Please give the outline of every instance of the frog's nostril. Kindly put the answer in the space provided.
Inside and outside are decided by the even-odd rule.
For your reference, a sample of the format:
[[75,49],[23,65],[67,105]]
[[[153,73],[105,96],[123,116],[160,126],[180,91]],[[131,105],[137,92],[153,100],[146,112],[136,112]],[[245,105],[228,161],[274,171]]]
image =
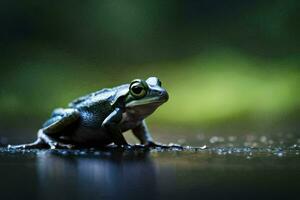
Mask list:
[[159,91],[159,93],[158,93],[161,99],[163,99],[167,101],[169,97],[167,92],[165,91]]

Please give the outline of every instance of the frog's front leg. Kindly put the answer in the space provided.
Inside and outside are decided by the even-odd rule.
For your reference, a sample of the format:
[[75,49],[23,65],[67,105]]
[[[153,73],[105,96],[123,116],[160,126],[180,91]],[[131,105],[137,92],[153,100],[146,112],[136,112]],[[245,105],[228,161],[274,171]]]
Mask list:
[[132,131],[135,136],[140,142],[141,144],[146,145],[151,143],[155,143],[153,141],[153,139],[147,127],[145,120],[143,120],[143,121],[139,123],[136,127],[132,129]]
[[135,128],[132,129],[133,134],[138,138],[142,145],[145,145],[147,147],[159,147],[166,148],[169,146],[162,144],[161,144],[154,142],[152,137],[147,127],[145,120],[142,121],[142,122],[138,124]]
[[101,126],[109,133],[114,143],[119,146],[128,146],[128,144],[125,139],[120,128],[119,123],[121,122],[122,118],[122,112],[121,108],[115,108],[115,110],[110,114],[106,118],[103,122]]
[[142,121],[142,122],[138,124],[135,128],[132,129],[133,134],[138,138],[142,145],[143,145],[146,147],[152,147],[169,148],[178,148],[182,149],[183,147],[179,145],[167,145],[158,143],[153,141],[153,139],[147,127],[145,120]]

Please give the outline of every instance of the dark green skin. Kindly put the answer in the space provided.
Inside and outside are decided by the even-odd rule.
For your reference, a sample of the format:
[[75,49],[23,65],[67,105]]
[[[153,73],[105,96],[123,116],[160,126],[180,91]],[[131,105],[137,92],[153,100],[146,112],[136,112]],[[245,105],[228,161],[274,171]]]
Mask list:
[[144,82],[147,86],[147,92],[145,96],[141,98],[134,97],[129,91],[130,84],[126,84],[108,89],[103,89],[85,96],[79,98],[71,102],[67,108],[59,108],[54,110],[50,118],[46,121],[38,132],[38,139],[34,142],[29,144],[13,146],[8,146],[11,148],[36,148],[49,147],[53,149],[58,148],[91,147],[102,147],[113,143],[119,146],[129,146],[122,133],[130,129],[143,145],[156,145],[153,140],[148,130],[144,119],[151,114],[162,104],[168,100],[168,94],[166,90],[161,87],[161,83],[157,77],[150,77]]

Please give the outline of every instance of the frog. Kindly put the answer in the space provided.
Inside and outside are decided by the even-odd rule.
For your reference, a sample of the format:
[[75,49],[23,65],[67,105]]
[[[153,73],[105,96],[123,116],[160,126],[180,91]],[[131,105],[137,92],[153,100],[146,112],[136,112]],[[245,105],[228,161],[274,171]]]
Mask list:
[[141,146],[148,147],[152,147],[165,146],[162,144],[155,142],[147,126],[145,119],[149,116],[159,107],[169,100],[169,95],[166,89],[162,87],[162,82],[156,77],[150,77],[145,80],[141,79],[135,79],[129,83],[110,88],[105,88],[78,98],[72,101],[64,108],[55,108],[49,119],[45,121],[41,128],[37,131],[37,140],[31,143],[20,145],[9,145],[8,148],[21,149],[45,148],[58,149],[70,149],[86,147],[90,148],[101,147],[112,145],[119,147],[128,147],[132,146],[126,140],[123,134],[130,129],[133,134],[139,141]]

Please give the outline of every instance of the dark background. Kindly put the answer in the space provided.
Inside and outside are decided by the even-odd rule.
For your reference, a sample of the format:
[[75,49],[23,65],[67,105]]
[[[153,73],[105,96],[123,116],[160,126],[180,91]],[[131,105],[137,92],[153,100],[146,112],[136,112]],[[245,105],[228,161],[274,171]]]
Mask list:
[[[31,0],[1,0],[0,8],[0,147],[0,199],[132,199],[136,198],[153,199],[299,199],[300,159],[300,92],[300,1],[294,0],[243,0],[154,0],[148,1],[102,0],[69,1]],[[171,98],[147,120],[156,141],[167,143],[171,142],[193,146],[207,146],[205,150],[167,151],[121,151],[53,150],[15,151],[2,147],[8,144],[26,143],[34,140],[38,129],[55,107],[64,107],[73,99],[104,87],[110,87],[129,82],[135,78],[145,78],[158,75]],[[126,136],[130,143],[137,140]]]
[[194,1],[190,0],[142,1],[100,1],[96,0],[80,1],[23,1],[12,0],[0,2],[0,75],[0,121],[2,129],[21,128],[37,129],[55,107],[65,107],[68,102],[77,97],[104,87],[109,87],[128,82],[135,78],[146,78],[150,76],[158,76],[170,94],[170,101],[159,109],[149,120],[152,126],[193,128],[222,126],[228,124],[268,127],[279,124],[288,124],[299,120],[300,53],[300,2],[295,0],[279,1],[262,1],[214,0]]

